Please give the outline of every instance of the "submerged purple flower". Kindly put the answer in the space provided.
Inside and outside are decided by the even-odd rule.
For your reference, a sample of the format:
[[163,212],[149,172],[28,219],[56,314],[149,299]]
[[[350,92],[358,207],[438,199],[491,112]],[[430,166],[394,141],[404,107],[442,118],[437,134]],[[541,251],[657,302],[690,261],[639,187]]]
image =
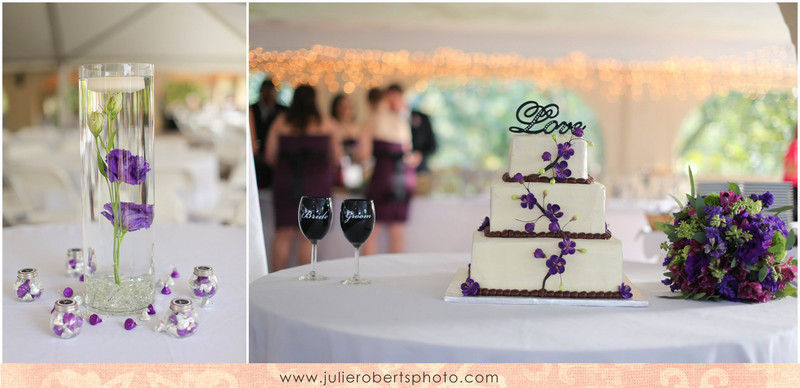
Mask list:
[[546,265],[549,269],[549,274],[554,275],[564,273],[565,269],[566,260],[561,257],[553,255],[546,261]]
[[550,152],[544,152],[541,157],[543,161],[550,161],[552,156]]
[[150,170],[150,166],[143,156],[134,156],[130,151],[121,149],[114,149],[109,152],[106,158],[107,166],[107,175],[110,182],[120,181],[128,184],[137,185],[141,184],[145,181],[146,175]]
[[128,318],[124,323],[124,328],[127,330],[131,330],[137,326],[136,322],[131,318]]
[[571,176],[572,172],[571,171],[568,167],[568,163],[566,161],[562,161],[560,162],[555,164],[555,168],[556,178],[557,180],[561,181]]
[[147,314],[150,315],[155,315],[156,313],[156,312],[152,304],[149,304],[147,310]]
[[570,157],[574,155],[575,152],[573,148],[571,148],[571,144],[570,142],[566,142],[557,145],[558,149],[558,155],[564,159],[565,160],[569,160]]
[[484,218],[484,219],[480,226],[479,226],[477,230],[480,231],[484,231],[490,224],[490,220],[488,216]]
[[90,326],[91,325],[96,325],[102,322],[102,320],[99,315],[95,314],[92,314],[89,319]]
[[534,251],[534,257],[539,258],[544,258],[546,257],[542,249],[538,248]]
[[521,199],[521,207],[524,208],[533,209],[534,207],[538,202],[538,201],[532,192],[527,194],[523,194],[520,199]]
[[[154,217],[154,205],[133,203],[129,202],[120,202],[120,211],[122,215],[121,220],[122,226],[124,230],[129,232],[148,228],[152,225]],[[104,206],[105,211],[100,213],[114,224],[114,216],[114,207],[112,203],[106,203]]]
[[467,278],[465,282],[461,284],[461,288],[463,296],[473,296],[478,294],[480,288],[478,283],[471,278]]
[[622,283],[618,288],[620,295],[623,299],[628,299],[632,297],[631,289],[632,288],[624,283]]
[[30,292],[30,279],[26,279],[24,283],[19,286],[17,290],[17,297],[20,299],[24,298],[25,295]]
[[517,173],[513,176],[513,180],[519,183],[523,183],[524,179],[523,175],[521,173]]
[[575,246],[576,248],[576,243],[568,238],[564,238],[561,242],[558,243],[559,248],[561,249],[562,255],[570,255],[575,253],[576,251]]

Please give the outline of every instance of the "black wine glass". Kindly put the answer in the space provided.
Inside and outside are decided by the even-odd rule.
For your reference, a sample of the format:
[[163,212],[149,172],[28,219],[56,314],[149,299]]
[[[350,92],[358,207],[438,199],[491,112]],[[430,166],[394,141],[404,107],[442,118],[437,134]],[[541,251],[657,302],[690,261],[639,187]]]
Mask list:
[[348,199],[343,201],[340,213],[340,224],[346,238],[355,248],[355,272],[352,278],[343,280],[341,284],[350,285],[360,285],[371,284],[370,280],[361,278],[359,268],[359,251],[360,247],[370,236],[373,230],[375,221],[375,215],[374,204],[372,200],[354,199]]
[[312,243],[311,271],[307,274],[299,277],[300,280],[307,280],[311,281],[322,280],[326,280],[329,278],[316,273],[317,251],[317,242],[323,238],[330,230],[332,219],[332,199],[329,197],[313,197],[303,196],[300,200],[298,211],[298,222],[303,235]]

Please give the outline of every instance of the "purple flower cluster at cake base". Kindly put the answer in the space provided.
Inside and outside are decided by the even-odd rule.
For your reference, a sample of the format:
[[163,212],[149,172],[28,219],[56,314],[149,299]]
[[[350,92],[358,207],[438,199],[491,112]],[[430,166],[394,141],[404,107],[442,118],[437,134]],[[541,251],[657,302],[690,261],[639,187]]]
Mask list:
[[465,282],[461,284],[462,296],[473,296],[477,295],[480,289],[479,283],[468,277]]

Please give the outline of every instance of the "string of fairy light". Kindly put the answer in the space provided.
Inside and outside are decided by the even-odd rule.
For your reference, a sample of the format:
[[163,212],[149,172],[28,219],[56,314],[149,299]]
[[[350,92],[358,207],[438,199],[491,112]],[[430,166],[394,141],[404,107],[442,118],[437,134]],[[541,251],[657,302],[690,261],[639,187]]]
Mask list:
[[450,48],[441,48],[431,53],[340,48],[316,45],[309,49],[281,51],[266,51],[260,47],[249,51],[250,71],[270,73],[276,83],[287,82],[294,86],[305,83],[326,88],[331,92],[340,91],[351,93],[357,89],[375,87],[397,80],[410,81],[419,93],[427,89],[430,81],[444,78],[461,85],[476,79],[508,79],[531,80],[543,88],[558,86],[590,92],[599,92],[612,102],[627,93],[636,100],[648,97],[654,100],[670,97],[682,99],[692,96],[699,98],[736,91],[757,98],[774,89],[791,89],[797,85],[797,71],[795,66],[785,62],[788,54],[777,47],[765,48],[742,58],[733,57],[712,61],[702,58],[672,58],[660,61],[632,61],[626,62],[610,59],[591,59],[578,51],[557,59],[527,58],[511,53],[468,53]]

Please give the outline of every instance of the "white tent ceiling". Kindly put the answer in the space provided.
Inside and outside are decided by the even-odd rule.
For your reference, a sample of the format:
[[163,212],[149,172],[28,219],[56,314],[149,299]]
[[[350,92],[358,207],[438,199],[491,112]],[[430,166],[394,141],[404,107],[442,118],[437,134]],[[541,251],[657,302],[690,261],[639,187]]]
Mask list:
[[5,73],[33,68],[54,69],[62,64],[71,65],[92,62],[141,62],[154,63],[159,71],[167,70],[189,72],[242,71],[246,58],[246,4],[174,3],[82,3],[34,4],[8,3],[3,5],[3,60]]
[[279,51],[307,48],[317,44],[345,48],[378,49],[392,51],[402,50],[430,52],[440,47],[450,47],[469,52],[514,52],[527,57],[558,58],[579,50],[593,59],[611,58],[623,61],[638,60],[659,60],[671,57],[700,57],[712,60],[730,56],[742,57],[766,48],[788,54],[781,59],[791,64],[797,62],[789,31],[777,3],[644,4],[562,3],[463,4],[250,4],[250,46]]

